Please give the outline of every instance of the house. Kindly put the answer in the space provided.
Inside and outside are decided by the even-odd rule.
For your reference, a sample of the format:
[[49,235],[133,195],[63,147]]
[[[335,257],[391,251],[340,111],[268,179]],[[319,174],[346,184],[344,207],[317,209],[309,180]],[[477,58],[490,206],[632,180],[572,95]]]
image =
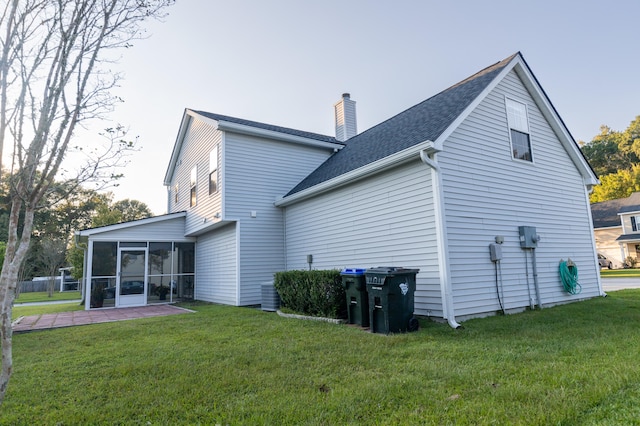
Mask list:
[[[155,289],[165,285],[172,289],[167,300],[175,300],[184,295],[201,300],[239,306],[261,304],[261,284],[272,280],[273,272],[296,269],[362,268],[389,265],[419,269],[415,299],[416,314],[447,320],[455,328],[460,320],[505,311],[519,311],[532,306],[548,306],[603,295],[599,277],[588,194],[598,180],[520,52],[475,74],[432,97],[359,134],[354,102],[347,93],[335,106],[336,138],[187,108],[184,112],[165,178],[169,215],[78,232],[88,247],[87,290],[111,288],[113,306],[160,302]],[[578,268],[582,293],[575,295],[563,291],[558,264],[569,257]]]
[[612,262],[612,266],[616,268],[624,266],[626,257],[640,259],[640,192],[634,192],[629,197],[595,203],[591,207],[595,239],[598,252]]

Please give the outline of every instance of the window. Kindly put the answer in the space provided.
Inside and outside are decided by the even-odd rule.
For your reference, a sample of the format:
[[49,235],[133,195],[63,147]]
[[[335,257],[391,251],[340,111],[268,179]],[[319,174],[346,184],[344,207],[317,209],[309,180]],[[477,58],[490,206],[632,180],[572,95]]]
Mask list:
[[640,230],[640,216],[632,216],[630,217],[632,229],[633,232],[639,232]]
[[506,99],[506,107],[508,124],[510,131],[511,146],[513,158],[532,162],[532,156],[530,138],[526,106],[525,104],[508,99]]
[[218,157],[218,148],[217,146],[210,152],[209,165],[209,194],[213,194],[213,193],[217,192],[218,188],[217,181]]
[[179,185],[176,183],[174,187],[174,200],[175,204],[177,204],[179,199]]
[[196,205],[197,185],[197,166],[195,166],[191,169],[190,182],[190,206],[192,207]]

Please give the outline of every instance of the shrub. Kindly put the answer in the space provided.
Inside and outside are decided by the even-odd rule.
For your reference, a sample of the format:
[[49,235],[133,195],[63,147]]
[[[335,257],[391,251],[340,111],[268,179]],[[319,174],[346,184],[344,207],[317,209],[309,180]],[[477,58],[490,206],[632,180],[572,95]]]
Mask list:
[[624,262],[624,267],[627,268],[635,268],[637,264],[638,260],[638,259],[628,255]]
[[341,282],[340,270],[314,270],[308,271],[296,270],[276,273],[274,279],[274,285],[281,299],[281,306],[306,315],[334,318],[346,318],[347,309],[346,304],[346,294]]

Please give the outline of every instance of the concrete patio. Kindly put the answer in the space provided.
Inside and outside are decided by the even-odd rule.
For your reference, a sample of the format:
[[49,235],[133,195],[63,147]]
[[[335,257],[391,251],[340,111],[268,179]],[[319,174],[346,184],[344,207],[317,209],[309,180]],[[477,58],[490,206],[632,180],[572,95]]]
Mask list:
[[57,328],[92,324],[136,319],[143,318],[181,314],[193,313],[193,311],[172,305],[163,304],[161,305],[150,305],[138,307],[124,308],[98,309],[56,313],[28,316],[17,319],[13,324],[13,332],[17,333]]

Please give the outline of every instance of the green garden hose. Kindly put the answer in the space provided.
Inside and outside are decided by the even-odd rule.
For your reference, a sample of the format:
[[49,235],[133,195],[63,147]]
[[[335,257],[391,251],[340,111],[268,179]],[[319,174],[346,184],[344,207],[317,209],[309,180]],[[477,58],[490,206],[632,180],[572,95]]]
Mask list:
[[581,293],[582,288],[578,281],[578,271],[577,267],[571,260],[567,261],[561,260],[559,270],[564,289],[564,290],[573,295]]

